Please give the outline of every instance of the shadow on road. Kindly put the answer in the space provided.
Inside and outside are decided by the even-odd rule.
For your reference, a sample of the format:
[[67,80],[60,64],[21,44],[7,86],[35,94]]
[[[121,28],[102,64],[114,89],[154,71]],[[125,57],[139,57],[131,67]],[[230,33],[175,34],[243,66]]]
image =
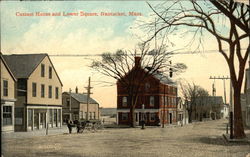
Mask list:
[[219,145],[226,146],[224,145],[231,146],[237,146],[246,145],[250,145],[250,142],[249,141],[233,142],[228,142],[221,136],[215,136],[211,137],[201,137],[194,139],[192,139],[193,141],[198,142],[205,144],[215,145]]

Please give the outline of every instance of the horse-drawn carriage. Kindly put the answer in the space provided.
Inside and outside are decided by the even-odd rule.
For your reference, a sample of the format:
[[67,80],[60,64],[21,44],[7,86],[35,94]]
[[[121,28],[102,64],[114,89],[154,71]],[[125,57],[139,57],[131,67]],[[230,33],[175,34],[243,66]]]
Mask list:
[[84,130],[91,131],[97,131],[99,129],[103,129],[103,128],[102,124],[100,120],[74,120],[73,123],[68,122],[67,125],[69,129],[70,134],[72,130],[72,127],[76,127],[77,131],[77,133],[83,133]]

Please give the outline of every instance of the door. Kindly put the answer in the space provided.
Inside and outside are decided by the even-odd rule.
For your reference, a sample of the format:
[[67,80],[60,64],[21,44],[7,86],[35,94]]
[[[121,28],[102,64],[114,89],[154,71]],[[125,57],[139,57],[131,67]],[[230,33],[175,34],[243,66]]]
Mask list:
[[172,124],[172,113],[169,113],[169,123]]

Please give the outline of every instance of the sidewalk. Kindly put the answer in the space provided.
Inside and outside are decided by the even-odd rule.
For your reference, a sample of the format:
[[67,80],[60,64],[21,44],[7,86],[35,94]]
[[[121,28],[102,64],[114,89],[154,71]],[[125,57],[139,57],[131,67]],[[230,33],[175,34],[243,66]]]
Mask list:
[[[46,129],[40,129],[42,130],[37,130],[25,132],[2,132],[2,138],[4,139],[21,138],[30,138],[40,136],[47,136],[46,133]],[[49,128],[48,131],[48,135],[55,135],[67,133],[69,132],[68,129],[66,125],[64,125],[60,128]],[[74,127],[72,131],[75,132],[75,128]]]

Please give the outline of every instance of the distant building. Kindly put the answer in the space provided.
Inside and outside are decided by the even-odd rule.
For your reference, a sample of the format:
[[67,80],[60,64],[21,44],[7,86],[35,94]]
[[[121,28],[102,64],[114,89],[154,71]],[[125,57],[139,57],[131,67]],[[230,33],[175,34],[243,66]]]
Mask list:
[[61,100],[62,83],[48,55],[46,54],[25,54],[19,55],[3,55],[6,62],[17,79],[17,99],[15,107],[15,131],[27,131],[37,129],[42,129],[47,127],[61,127],[62,121],[61,114],[62,116],[62,98]]
[[177,97],[177,124],[179,125],[188,124],[188,113],[187,109],[186,104],[185,105],[180,97]]
[[64,121],[68,119],[75,120],[86,120],[88,114],[88,120],[95,120],[100,119],[100,114],[99,103],[90,97],[89,100],[89,105],[87,105],[87,94],[84,94],[78,93],[78,89],[76,87],[76,91],[75,93],[69,92],[63,92],[62,96],[63,108],[63,112],[62,110],[63,115],[63,119]]
[[229,104],[224,104],[223,108],[221,112],[223,114],[223,118],[229,118]]
[[192,107],[192,120],[195,120],[200,121],[204,119],[219,119],[223,117],[221,111],[224,107],[224,105],[222,96],[208,96],[206,97],[200,97],[196,98],[195,104]]
[[[159,72],[159,73],[147,77],[141,85],[141,89],[139,90],[137,103],[135,107],[135,116],[136,124],[139,125],[140,120],[144,119],[147,125],[158,125],[163,123],[168,124],[177,124],[177,101],[176,103],[177,95],[177,86],[168,78]],[[130,108],[128,104],[128,93],[125,86],[118,80],[117,83],[117,119],[119,125],[128,125],[131,123]],[[140,65],[140,57],[135,57],[135,66],[132,70],[139,70],[142,74],[146,72],[144,68],[143,70]],[[127,75],[122,78],[125,79],[129,79],[127,78],[132,72],[131,70]],[[144,109],[141,108],[144,103]],[[135,80],[139,78],[134,78]],[[141,116],[144,115],[144,117]]]
[[3,57],[1,53],[0,54],[0,74],[1,80],[0,78],[1,101],[1,126],[2,131],[7,132],[13,132],[14,130],[14,125],[15,121],[14,120],[14,116],[15,112],[14,111],[16,98],[15,100],[15,91],[16,79],[11,71],[8,66]]

